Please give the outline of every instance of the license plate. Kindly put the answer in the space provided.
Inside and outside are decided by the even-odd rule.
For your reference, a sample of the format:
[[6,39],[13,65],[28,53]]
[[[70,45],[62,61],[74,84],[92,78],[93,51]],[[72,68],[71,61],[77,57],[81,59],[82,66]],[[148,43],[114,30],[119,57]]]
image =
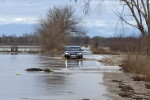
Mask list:
[[74,57],[77,55],[70,55]]

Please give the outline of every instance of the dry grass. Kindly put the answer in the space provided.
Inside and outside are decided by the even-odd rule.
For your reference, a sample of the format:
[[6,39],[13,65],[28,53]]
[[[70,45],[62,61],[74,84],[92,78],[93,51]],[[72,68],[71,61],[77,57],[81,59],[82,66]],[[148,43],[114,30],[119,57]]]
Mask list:
[[137,81],[142,81],[140,80],[146,81],[150,81],[150,58],[148,58],[144,55],[138,55],[128,54],[123,62],[123,69],[124,71],[132,73],[133,77],[134,80]]
[[112,51],[109,49],[104,49],[104,47],[99,47],[97,48],[91,47],[91,50],[93,54],[104,54],[117,55],[120,53]]
[[103,58],[104,59],[99,60],[99,62],[101,62],[105,64],[105,65],[114,66],[118,66],[122,65],[122,61],[124,57],[124,55],[111,55],[111,56]]
[[91,48],[93,54],[102,54],[107,53],[103,48]]

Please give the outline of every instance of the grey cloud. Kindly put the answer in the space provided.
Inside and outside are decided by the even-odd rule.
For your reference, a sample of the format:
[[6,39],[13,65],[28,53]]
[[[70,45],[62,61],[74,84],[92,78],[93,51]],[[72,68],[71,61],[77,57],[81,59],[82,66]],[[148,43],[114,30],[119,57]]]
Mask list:
[[[25,24],[29,23],[31,24],[35,23],[36,20],[42,17],[44,17],[47,11],[50,7],[64,5],[68,4],[75,5],[74,7],[75,7],[77,15],[81,16],[86,20],[90,20],[91,23],[89,25],[85,23],[86,30],[88,30],[88,35],[92,36],[96,35],[103,36],[113,36],[115,33],[115,26],[117,22],[118,18],[114,13],[112,9],[110,9],[114,7],[112,6],[110,0],[107,4],[106,2],[105,6],[101,9],[102,8],[98,8],[94,5],[92,5],[91,14],[90,12],[88,16],[85,16],[83,12],[83,8],[78,2],[77,6],[75,3],[70,3],[70,0],[0,0],[0,22],[2,18],[2,22],[3,20],[3,23],[12,25],[17,23],[18,25],[18,22],[14,23],[16,22],[9,19],[14,19],[18,18],[27,20],[25,21],[27,22],[19,22],[19,24]],[[93,20],[101,21],[97,24],[96,26]],[[27,31],[29,32],[33,32],[33,27]],[[21,30],[17,33],[22,33],[24,31],[27,32],[24,30],[22,29],[23,31],[21,31]],[[5,28],[7,27],[4,27],[0,26],[0,29]],[[7,19],[7,23],[5,23],[6,21],[4,20],[3,19]],[[98,0],[94,0],[94,2],[96,2],[100,0]],[[24,27],[27,26],[26,25],[21,26]],[[28,27],[32,27],[29,25],[27,25]],[[4,29],[3,32],[7,30],[5,29]],[[16,30],[15,32],[16,34],[17,32]],[[100,23],[103,22],[105,23]],[[32,22],[34,23],[31,23]],[[11,23],[13,24],[10,24]]]
[[64,2],[67,1],[70,1],[68,0],[63,1],[63,2],[60,2],[60,0],[2,0],[2,1],[0,0],[0,10],[1,14],[0,15],[5,16],[10,16],[8,15],[13,16],[38,16],[38,17],[45,13],[48,9],[54,5],[58,5],[67,3],[68,2]]

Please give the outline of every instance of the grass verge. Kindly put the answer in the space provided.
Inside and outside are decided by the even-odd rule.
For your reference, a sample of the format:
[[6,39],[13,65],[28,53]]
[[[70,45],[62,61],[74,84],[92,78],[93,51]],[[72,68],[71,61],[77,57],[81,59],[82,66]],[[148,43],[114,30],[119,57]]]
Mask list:
[[125,72],[130,72],[132,74],[132,78],[136,81],[150,81],[150,58],[148,58],[144,55],[140,55],[136,54],[138,55],[132,54],[128,54],[123,61],[123,63],[122,67]]

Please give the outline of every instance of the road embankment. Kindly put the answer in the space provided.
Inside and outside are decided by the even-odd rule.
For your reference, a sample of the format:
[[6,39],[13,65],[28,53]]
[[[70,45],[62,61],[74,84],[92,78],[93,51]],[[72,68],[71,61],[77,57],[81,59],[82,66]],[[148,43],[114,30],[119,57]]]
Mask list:
[[[133,75],[130,73],[126,73],[122,71],[120,73],[116,72],[105,72],[104,75],[104,79],[105,85],[109,88],[107,88],[112,94],[108,95],[114,100],[150,100],[150,82],[138,81],[134,81],[132,77]],[[99,61],[107,65],[115,66],[118,65],[118,66],[121,65],[122,62],[121,62],[124,57],[125,56],[119,55],[110,55],[112,56],[108,56],[101,60]]]

